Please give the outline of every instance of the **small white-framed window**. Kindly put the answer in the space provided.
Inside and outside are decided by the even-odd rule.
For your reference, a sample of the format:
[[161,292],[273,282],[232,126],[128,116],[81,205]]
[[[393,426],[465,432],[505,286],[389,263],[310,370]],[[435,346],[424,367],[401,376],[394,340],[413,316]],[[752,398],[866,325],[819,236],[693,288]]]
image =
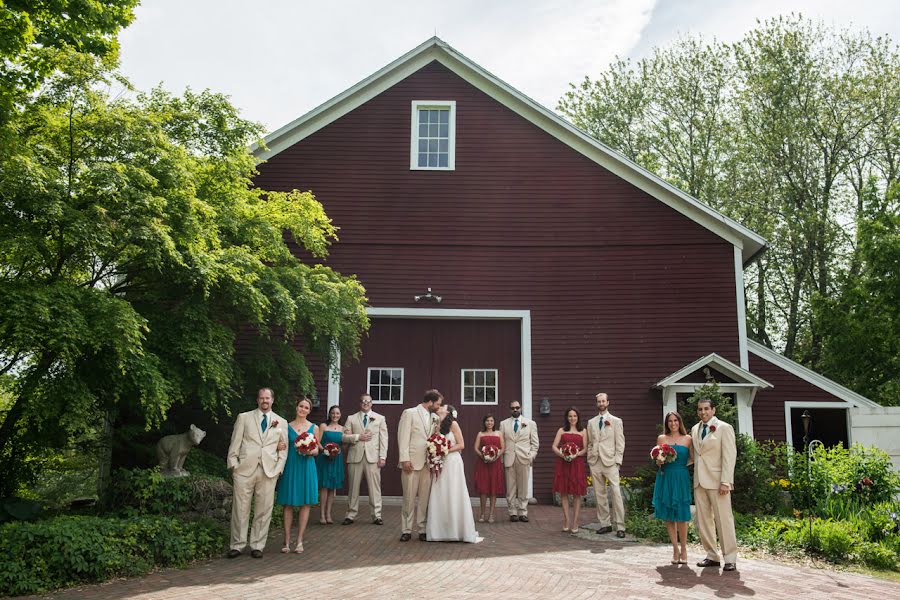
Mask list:
[[410,170],[455,170],[455,123],[456,101],[412,101]]
[[461,369],[461,387],[462,393],[461,404],[494,405],[498,403],[498,369]]
[[368,383],[367,392],[372,398],[374,404],[403,404],[403,386],[404,368],[372,367],[368,369]]

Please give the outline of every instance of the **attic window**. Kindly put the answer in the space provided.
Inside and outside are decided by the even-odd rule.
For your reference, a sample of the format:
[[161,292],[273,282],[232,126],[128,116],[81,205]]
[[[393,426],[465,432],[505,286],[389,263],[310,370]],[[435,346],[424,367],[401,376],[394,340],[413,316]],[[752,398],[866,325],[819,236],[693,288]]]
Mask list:
[[412,112],[410,170],[455,170],[455,101],[412,101]]

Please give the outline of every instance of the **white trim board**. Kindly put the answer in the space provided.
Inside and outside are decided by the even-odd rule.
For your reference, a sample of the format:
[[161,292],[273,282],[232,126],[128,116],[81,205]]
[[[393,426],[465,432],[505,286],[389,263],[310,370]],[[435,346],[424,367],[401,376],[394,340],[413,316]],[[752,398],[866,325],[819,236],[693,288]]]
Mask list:
[[766,240],[746,227],[709,207],[596,140],[561,117],[499,79],[437,37],[433,37],[332,99],[265,137],[261,144],[253,145],[250,149],[260,161],[267,160],[331,123],[414,73],[432,61],[436,61],[487,95],[596,163],[741,249],[742,264],[750,263],[767,245]]
[[[660,388],[689,382],[679,382],[681,378],[705,366],[711,366],[730,377],[738,380],[738,384],[747,384],[760,389],[773,388],[772,384],[751,373],[746,369],[739,366],[715,353],[712,353],[696,360],[656,383],[654,387]],[[720,386],[728,385],[732,386],[736,384],[719,383]]]
[[806,402],[802,401],[786,401],[784,404],[785,418],[785,441],[789,446],[793,447],[792,432],[792,425],[791,408],[814,408],[837,409],[844,409],[846,413],[846,423],[848,435],[848,445],[852,445],[853,442],[848,409],[854,405],[848,402],[824,402],[810,401]]
[[852,406],[862,406],[872,408],[881,407],[877,403],[795,362],[748,338],[748,351],[769,362],[848,403]]

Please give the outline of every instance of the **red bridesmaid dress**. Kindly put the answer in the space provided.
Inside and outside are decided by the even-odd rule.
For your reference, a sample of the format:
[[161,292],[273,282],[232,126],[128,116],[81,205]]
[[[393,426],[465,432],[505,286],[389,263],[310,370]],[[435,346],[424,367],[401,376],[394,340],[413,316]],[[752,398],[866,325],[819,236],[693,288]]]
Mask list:
[[[475,490],[478,495],[498,496],[505,496],[505,478],[503,470],[503,460],[501,454],[493,463],[487,463],[479,458],[476,464],[474,478]],[[500,439],[499,435],[490,435],[486,434],[481,436],[480,443],[481,447],[490,446],[495,447],[499,452],[500,446]]]
[[[585,460],[584,456],[579,456],[569,462],[557,456],[556,461],[552,491],[565,495],[577,495],[584,496],[587,492],[587,486]],[[561,437],[560,447],[568,443],[573,443],[580,452],[583,448],[583,441],[581,433],[570,433],[564,432]]]

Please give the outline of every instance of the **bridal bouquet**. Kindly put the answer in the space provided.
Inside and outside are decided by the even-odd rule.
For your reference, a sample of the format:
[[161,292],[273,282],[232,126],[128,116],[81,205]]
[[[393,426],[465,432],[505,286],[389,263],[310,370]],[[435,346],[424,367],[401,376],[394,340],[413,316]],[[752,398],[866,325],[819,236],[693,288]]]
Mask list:
[[428,438],[426,446],[427,454],[427,463],[431,473],[437,477],[441,472],[445,458],[449,454],[450,444],[446,437],[439,433],[434,433]]
[[327,458],[333,458],[337,456],[341,453],[341,448],[338,444],[333,442],[329,442],[324,445],[323,449],[324,453]]
[[493,445],[487,446],[488,445],[481,447],[481,452],[485,463],[492,463],[496,461],[500,456],[498,447]]
[[563,456],[563,459],[570,462],[575,459],[578,452],[578,448],[576,444],[569,442],[560,446],[560,450]]
[[651,458],[659,463],[669,463],[674,462],[677,457],[677,452],[673,447],[667,444],[661,444],[656,446],[651,450],[650,455]]
[[318,444],[318,441],[316,437],[308,432],[303,432],[298,435],[294,443],[295,448],[300,455],[309,455]]

